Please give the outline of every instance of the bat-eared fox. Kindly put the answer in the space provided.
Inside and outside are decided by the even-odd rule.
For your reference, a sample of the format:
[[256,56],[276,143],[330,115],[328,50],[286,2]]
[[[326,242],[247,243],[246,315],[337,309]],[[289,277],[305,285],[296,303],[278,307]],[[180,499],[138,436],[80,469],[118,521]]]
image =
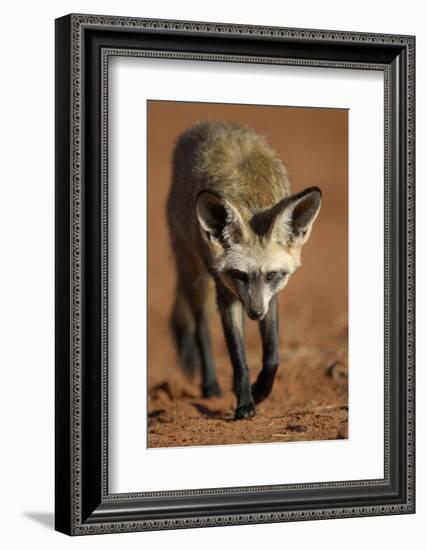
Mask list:
[[[301,264],[301,249],[308,239],[321,206],[321,190],[316,186],[295,194],[291,194],[289,177],[286,168],[266,139],[251,129],[234,123],[200,122],[180,135],[174,151],[172,183],[167,203],[167,216],[177,273],[176,295],[171,319],[175,342],[182,366],[188,371],[201,366],[203,397],[222,395],[211,353],[208,320],[215,294],[233,370],[234,390],[237,398],[236,419],[252,417],[255,413],[255,406],[270,394],[279,362],[279,344],[277,294]],[[259,321],[263,353],[262,368],[254,384],[250,383],[244,348],[244,311],[251,319]]]

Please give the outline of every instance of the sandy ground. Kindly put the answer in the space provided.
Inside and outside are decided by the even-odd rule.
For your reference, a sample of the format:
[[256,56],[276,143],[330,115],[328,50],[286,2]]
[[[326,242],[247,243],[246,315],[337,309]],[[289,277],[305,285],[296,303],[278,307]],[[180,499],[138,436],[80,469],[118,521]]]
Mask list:
[[[230,364],[225,352],[217,356],[218,373],[224,392],[223,398],[201,399],[197,381],[189,382],[172,365],[164,369],[160,376],[150,376],[148,436],[150,447],[160,447],[236,443],[334,439],[347,437],[348,417],[346,349],[346,326],[336,327],[335,340],[342,345],[336,353],[325,351],[319,347],[297,346],[296,342],[281,352],[282,364],[276,379],[273,392],[270,397],[257,407],[257,415],[251,420],[233,421],[235,400],[231,387]],[[248,353],[248,362],[258,366],[254,353]],[[252,368],[253,379],[258,369]]]
[[[347,438],[348,434],[348,390],[347,233],[347,113],[343,110],[270,108],[161,102],[149,102],[148,113],[148,438],[148,447],[159,447]],[[323,206],[311,238],[303,252],[303,265],[280,295],[280,345],[281,363],[272,394],[257,407],[257,416],[250,420],[234,421],[235,398],[231,390],[232,371],[217,312],[212,320],[213,353],[223,394],[222,398],[202,399],[198,377],[188,381],[178,367],[169,329],[168,318],[172,303],[175,277],[165,221],[164,206],[170,182],[170,157],[177,135],[197,120],[206,118],[240,121],[250,125],[268,136],[289,167],[295,192],[311,185],[319,185],[323,192]],[[246,350],[252,378],[256,378],[261,366],[261,354],[257,323],[246,319]]]

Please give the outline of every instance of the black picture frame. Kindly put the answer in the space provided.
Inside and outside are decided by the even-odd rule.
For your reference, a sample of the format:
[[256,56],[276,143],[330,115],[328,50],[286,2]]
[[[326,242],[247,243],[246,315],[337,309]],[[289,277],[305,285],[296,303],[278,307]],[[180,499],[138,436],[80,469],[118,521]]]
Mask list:
[[[411,513],[415,511],[414,390],[414,272],[415,38],[411,36],[269,27],[72,14],[56,20],[56,370],[55,378],[56,530],[71,535],[77,535],[149,530]],[[146,493],[108,494],[107,445],[107,405],[108,401],[107,356],[107,194],[106,131],[108,108],[106,89],[109,55],[133,55],[136,51],[147,57],[220,61],[383,70],[385,86],[384,108],[385,126],[384,152],[385,164],[384,200],[385,218],[385,294],[384,479],[286,485],[239,487]]]

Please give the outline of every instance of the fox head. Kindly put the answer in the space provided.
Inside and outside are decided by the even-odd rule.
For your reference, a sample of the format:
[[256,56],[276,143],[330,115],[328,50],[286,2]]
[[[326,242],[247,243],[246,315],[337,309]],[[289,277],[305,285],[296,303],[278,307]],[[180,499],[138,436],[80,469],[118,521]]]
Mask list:
[[252,215],[249,209],[241,206],[238,208],[228,200],[211,191],[205,190],[200,192],[196,201],[196,212],[202,240],[206,243],[209,268],[213,275],[236,297],[241,301],[249,317],[256,320],[262,320],[267,313],[271,298],[286,286],[291,276],[301,264],[301,250],[311,234],[313,224],[319,212],[321,204],[321,190],[317,187],[312,187],[282,200],[270,209]]

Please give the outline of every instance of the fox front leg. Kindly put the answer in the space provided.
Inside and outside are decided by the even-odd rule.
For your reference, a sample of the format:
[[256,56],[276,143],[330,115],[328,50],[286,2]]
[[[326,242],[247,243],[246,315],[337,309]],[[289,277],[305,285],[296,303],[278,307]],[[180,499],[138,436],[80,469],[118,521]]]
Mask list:
[[278,311],[277,298],[275,295],[270,302],[268,311],[264,319],[259,322],[260,334],[261,334],[263,354],[263,364],[262,369],[256,381],[252,387],[252,392],[255,404],[259,403],[268,397],[272,390],[274,380],[279,364],[279,348]]
[[234,389],[237,399],[237,406],[235,414],[235,419],[240,419],[249,418],[255,415],[255,405],[253,399],[249,378],[249,372],[245,356],[244,345],[243,322],[243,309],[241,303],[229,295],[228,291],[218,288],[218,304],[221,316],[224,333],[233,369],[234,381]]
[[201,360],[202,388],[203,397],[221,396],[222,392],[216,377],[211,351],[211,346],[207,320],[205,315],[203,312],[196,320],[196,339]]

